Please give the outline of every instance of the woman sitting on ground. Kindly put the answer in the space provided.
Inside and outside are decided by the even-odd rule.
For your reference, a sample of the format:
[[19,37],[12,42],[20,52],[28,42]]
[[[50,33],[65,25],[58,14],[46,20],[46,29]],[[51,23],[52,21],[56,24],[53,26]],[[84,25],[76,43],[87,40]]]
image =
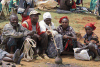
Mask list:
[[59,25],[57,29],[58,33],[62,35],[63,37],[63,46],[64,50],[71,51],[72,51],[74,50],[72,49],[77,47],[77,39],[76,34],[74,30],[70,25],[69,27],[69,20],[67,16],[63,16],[65,17],[61,17],[59,23],[62,25]]
[[97,28],[93,25],[96,23],[88,23],[85,25],[85,29],[86,33],[83,37],[85,39],[84,42],[84,47],[78,50],[76,53],[80,53],[79,52],[84,49],[89,49],[89,55],[91,55],[91,57],[96,58],[93,60],[98,61],[100,60],[98,53],[97,49],[98,51],[98,45],[99,43],[97,35],[92,31],[96,29]]

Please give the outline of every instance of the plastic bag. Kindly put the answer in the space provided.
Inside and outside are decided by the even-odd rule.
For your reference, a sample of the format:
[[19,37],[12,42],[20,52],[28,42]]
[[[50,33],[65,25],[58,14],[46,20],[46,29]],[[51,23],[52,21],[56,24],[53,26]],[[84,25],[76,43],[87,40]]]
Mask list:
[[80,53],[75,53],[75,52],[79,49],[81,48],[74,48],[73,51],[74,49],[74,55],[75,59],[84,60],[90,60],[90,57],[88,53],[88,49],[81,50]]

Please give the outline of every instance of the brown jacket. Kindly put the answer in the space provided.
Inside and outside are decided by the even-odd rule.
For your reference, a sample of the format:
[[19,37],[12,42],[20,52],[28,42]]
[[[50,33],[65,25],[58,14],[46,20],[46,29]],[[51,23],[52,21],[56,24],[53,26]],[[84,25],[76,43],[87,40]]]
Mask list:
[[60,9],[63,10],[70,10],[71,9],[73,4],[73,0],[60,0]]

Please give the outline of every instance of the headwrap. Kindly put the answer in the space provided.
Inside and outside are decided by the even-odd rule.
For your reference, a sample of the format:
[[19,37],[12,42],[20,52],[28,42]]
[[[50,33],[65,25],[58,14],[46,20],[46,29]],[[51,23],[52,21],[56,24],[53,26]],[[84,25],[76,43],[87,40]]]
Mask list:
[[43,14],[43,19],[45,20],[47,18],[52,18],[50,13],[48,12],[47,12]]
[[92,22],[94,23],[88,23],[84,26],[87,27],[85,26],[89,26],[94,30],[97,28],[93,25],[97,22]]
[[60,18],[59,23],[61,23],[64,18],[68,19],[69,20],[67,16],[64,16]]

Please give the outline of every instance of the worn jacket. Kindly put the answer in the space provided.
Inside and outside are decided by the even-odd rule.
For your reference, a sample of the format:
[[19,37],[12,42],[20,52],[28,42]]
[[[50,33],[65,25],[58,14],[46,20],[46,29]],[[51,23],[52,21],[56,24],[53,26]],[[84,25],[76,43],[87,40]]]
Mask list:
[[8,25],[7,23],[4,27],[3,32],[1,38],[2,42],[6,41],[9,37],[16,38],[20,38],[26,36],[28,36],[26,35],[30,32],[20,24],[18,24],[16,31],[10,23]]

